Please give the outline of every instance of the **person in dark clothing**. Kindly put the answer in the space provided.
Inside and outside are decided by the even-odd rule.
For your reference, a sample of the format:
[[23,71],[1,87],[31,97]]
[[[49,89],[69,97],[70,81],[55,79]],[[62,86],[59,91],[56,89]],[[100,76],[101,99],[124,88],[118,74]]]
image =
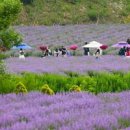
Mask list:
[[65,56],[66,55],[66,51],[67,51],[65,47],[62,46],[61,48],[62,56]]
[[24,55],[24,52],[22,48],[20,48],[19,54],[22,55]]
[[49,55],[49,51],[48,46],[43,52],[42,50],[43,55],[42,53],[42,57],[45,57]]
[[57,58],[59,55],[59,51],[57,47],[54,52]]
[[[89,55],[89,48],[84,48],[84,55]],[[85,42],[85,46],[86,45],[89,43]]]
[[48,47],[45,51],[45,52],[44,56],[48,56],[49,54],[49,52]]
[[126,51],[126,47],[125,46],[119,50],[119,55],[121,56],[125,56]]
[[130,38],[128,38],[127,41],[128,44],[130,44]]
[[98,59],[100,55],[100,49],[98,47],[95,53],[96,59]]

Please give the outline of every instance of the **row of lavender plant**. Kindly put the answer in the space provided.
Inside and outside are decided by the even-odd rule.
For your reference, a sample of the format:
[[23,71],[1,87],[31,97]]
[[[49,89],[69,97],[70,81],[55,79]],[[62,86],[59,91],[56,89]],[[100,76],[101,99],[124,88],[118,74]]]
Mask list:
[[129,130],[130,128],[130,92],[125,92],[113,94],[110,93],[106,94],[101,94],[97,96],[85,93],[77,93],[59,94],[52,96],[44,95],[40,93],[33,92],[26,95],[21,96],[21,95],[10,94],[6,95],[0,95],[0,130],[116,130]]
[[6,67],[8,72],[15,73],[29,72],[42,73],[53,73],[64,74],[64,73],[69,71],[78,73],[83,74],[87,73],[89,71],[105,71],[109,72],[114,71],[124,71],[126,72],[130,70],[130,59],[128,58],[116,56],[110,55],[105,55],[107,56],[102,56],[98,59],[97,59],[93,56],[85,56],[79,57],[75,56],[65,57],[48,57],[44,58],[32,57],[28,57],[24,60],[20,60],[19,58],[14,58],[6,59],[5,61]]
[[[19,26],[15,27],[17,31],[18,31],[23,35],[24,41],[33,46],[37,49],[36,47],[39,45],[43,44],[53,46],[58,46],[62,45],[66,46],[72,44],[76,44],[80,47],[84,44],[85,41],[89,41],[88,42],[95,40],[102,43],[103,44],[111,45],[116,43],[120,41],[126,41],[126,40],[129,36],[130,30],[129,32],[130,25],[128,24],[115,25],[111,24],[107,25],[99,25],[89,24],[87,25],[78,25],[56,26],[49,26],[51,27],[43,26]],[[112,50],[111,52],[111,46],[109,50],[108,48],[108,53],[113,53],[116,51]],[[82,48],[78,48],[81,49],[83,49]]]

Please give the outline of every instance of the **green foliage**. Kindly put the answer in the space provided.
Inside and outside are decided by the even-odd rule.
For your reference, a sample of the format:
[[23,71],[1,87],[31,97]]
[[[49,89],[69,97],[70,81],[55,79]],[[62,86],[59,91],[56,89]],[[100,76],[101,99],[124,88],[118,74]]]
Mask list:
[[130,123],[129,119],[124,119],[120,118],[122,119],[118,119],[119,125],[120,123],[120,128],[125,128],[130,127]]
[[1,74],[0,72],[0,94],[12,93],[14,91],[16,84],[16,83],[18,76],[16,77],[13,75],[5,74]]
[[16,86],[15,93],[18,94],[23,94],[27,93],[27,90],[25,86],[22,82],[19,82]]
[[130,89],[129,86],[128,82],[125,82],[124,80],[125,74],[121,75],[117,73],[118,74],[114,73],[116,74],[103,73],[99,73],[99,74],[94,77],[94,78],[97,82],[96,88],[97,92],[97,93],[102,92],[119,92],[123,90],[127,90]]
[[3,53],[0,53],[0,61],[6,58],[8,57]]
[[127,24],[128,23],[130,23],[130,15],[126,16],[123,20],[123,22]]
[[26,5],[26,4],[30,4],[34,1],[32,0],[21,0],[22,3]]
[[[1,59],[0,61],[0,74],[5,74],[5,65],[3,61]],[[0,56],[0,58],[1,58],[1,57]]]
[[20,0],[1,0],[0,3],[0,30],[7,29],[14,21],[17,17],[21,10],[22,5],[21,4]]
[[[55,74],[38,74],[28,73],[24,73],[21,75],[7,74],[3,73],[2,75],[0,72],[0,93],[9,93],[14,92],[18,82],[21,82],[26,86],[28,91],[38,91],[42,90],[40,86],[43,86],[43,92],[46,91],[46,92],[53,89],[54,93],[61,92],[76,91],[82,90],[83,91],[91,92],[95,94],[107,92],[119,92],[127,90],[130,90],[130,73],[115,72],[111,73],[96,73],[98,72],[94,73],[90,76],[86,75],[78,75],[77,77],[73,77]],[[22,90],[20,89],[20,91],[24,91]],[[48,87],[51,86],[51,88]],[[45,84],[44,86],[42,85]]]
[[95,88],[97,84],[96,85],[96,80],[88,76],[87,76],[83,78],[81,84],[79,85],[83,87],[81,88],[85,91],[88,91],[94,93],[96,93],[96,89]]
[[81,90],[81,89],[78,85],[74,85],[68,90],[71,92],[80,92]]
[[[95,22],[102,23],[106,23],[110,22],[118,23],[123,22],[124,17],[128,17],[127,16],[129,13],[129,5],[128,3],[127,5],[125,0],[121,2],[113,0],[109,1],[110,0],[57,0],[54,2],[55,0],[34,0],[31,5],[25,5],[23,9],[19,18],[16,23],[18,24],[35,25],[51,25],[58,24],[62,25],[71,24],[78,24]],[[22,0],[25,1],[32,1],[30,0]],[[69,4],[72,3],[74,4]]]
[[78,77],[80,75],[78,73],[69,71],[65,71],[64,73],[68,76],[73,77]]
[[5,74],[5,65],[3,61],[4,58],[5,60],[6,56],[4,54],[0,53],[0,74]]
[[3,46],[7,48],[8,49],[9,49],[14,45],[18,45],[22,40],[22,39],[21,35],[14,30],[15,29],[10,28],[5,30],[0,31],[0,39],[3,41],[4,45]]
[[126,11],[129,12],[130,12],[130,5],[128,4],[126,8]]
[[93,21],[97,21],[98,17],[98,13],[97,10],[89,10],[87,13],[90,20]]
[[80,2],[80,0],[65,0],[65,1],[70,3],[75,4],[78,2]]
[[46,84],[42,86],[41,91],[41,92],[45,94],[52,95],[54,94],[54,91],[47,85],[49,84]]
[[2,47],[6,48],[7,49],[11,48],[14,44],[19,44],[22,40],[22,39],[19,34],[14,31],[14,30],[10,28],[11,25],[16,19],[21,10],[22,6],[21,2],[19,1],[21,0],[1,0],[0,3],[0,39],[1,39],[3,43]]

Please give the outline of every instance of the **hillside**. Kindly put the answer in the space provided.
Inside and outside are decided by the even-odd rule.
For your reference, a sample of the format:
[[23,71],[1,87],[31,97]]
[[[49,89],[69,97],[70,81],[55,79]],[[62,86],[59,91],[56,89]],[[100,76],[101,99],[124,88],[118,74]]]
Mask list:
[[[21,12],[18,19],[14,24],[20,25],[18,24],[31,25],[55,25],[77,24],[96,23],[129,23],[130,21],[130,1],[128,0],[21,0],[24,2],[22,11]],[[25,2],[30,2],[28,1],[32,1],[31,3],[25,4]]]

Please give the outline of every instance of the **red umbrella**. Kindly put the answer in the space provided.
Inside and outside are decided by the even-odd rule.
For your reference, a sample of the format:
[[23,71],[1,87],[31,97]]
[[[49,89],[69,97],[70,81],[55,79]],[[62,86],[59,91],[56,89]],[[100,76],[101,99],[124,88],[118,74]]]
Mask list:
[[69,47],[71,50],[75,50],[79,47],[75,44],[74,44]]
[[43,51],[47,50],[47,46],[43,45],[38,48]]
[[108,48],[108,46],[107,45],[103,45],[99,47],[103,50],[104,50]]

